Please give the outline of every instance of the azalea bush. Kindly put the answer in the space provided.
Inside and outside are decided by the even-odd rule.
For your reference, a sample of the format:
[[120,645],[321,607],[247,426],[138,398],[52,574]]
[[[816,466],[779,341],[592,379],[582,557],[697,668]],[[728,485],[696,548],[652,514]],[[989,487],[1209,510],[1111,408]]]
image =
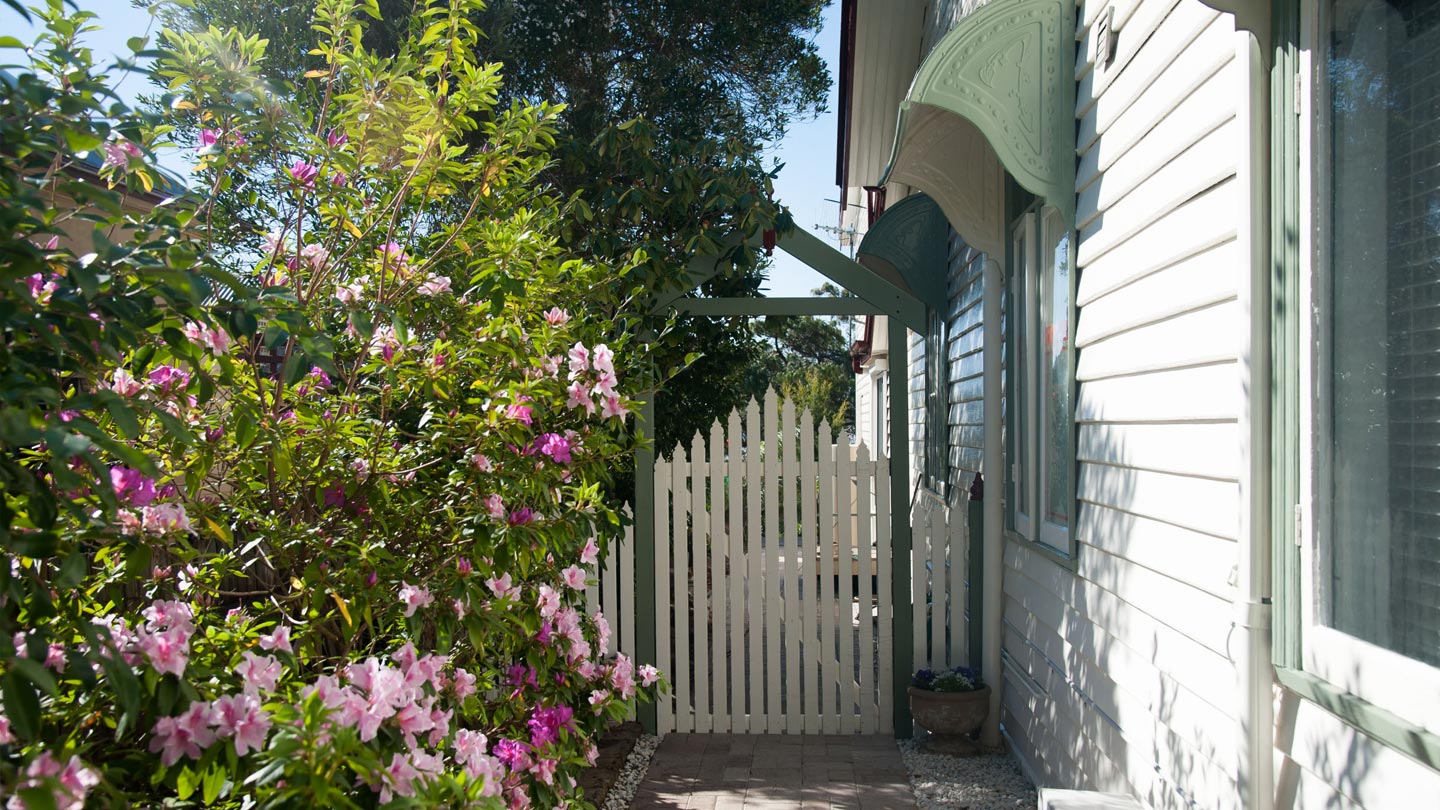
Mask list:
[[[595,735],[661,683],[654,669],[608,654],[608,617],[582,611],[583,591],[622,520],[609,493],[612,468],[633,449],[630,418],[646,357],[621,321],[640,292],[623,282],[644,254],[612,267],[572,258],[557,233],[577,200],[557,197],[536,180],[547,164],[556,106],[494,106],[501,66],[475,62],[474,2],[424,4],[409,43],[385,59],[360,44],[375,0],[322,0],[314,11],[315,54],[325,66],[306,74],[319,111],[290,103],[298,91],[260,79],[267,42],[220,30],[160,36],[154,75],[165,89],[152,112],[122,106],[79,38],[94,21],[53,1],[40,12],[48,31],[22,55],[29,66],[0,88],[0,321],[0,549],[0,782],[13,807],[166,806],[552,806],[583,801],[573,777],[596,756]],[[214,244],[213,234],[234,231],[215,199],[256,188],[246,216],[258,248]],[[154,157],[181,138],[191,152],[189,177],[167,180]]]

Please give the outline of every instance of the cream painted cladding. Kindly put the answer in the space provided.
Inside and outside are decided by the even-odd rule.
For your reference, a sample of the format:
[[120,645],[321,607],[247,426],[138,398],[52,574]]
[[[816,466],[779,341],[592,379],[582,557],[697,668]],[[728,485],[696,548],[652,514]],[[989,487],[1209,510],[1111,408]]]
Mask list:
[[1237,807],[1238,684],[1230,650],[1240,510],[1242,375],[1237,347],[1248,326],[1236,296],[1244,260],[1235,241],[1243,204],[1235,175],[1247,134],[1236,123],[1236,101],[1242,86],[1232,19],[1193,0],[1122,0],[1114,5],[1119,50],[1109,66],[1095,68],[1093,23],[1108,3],[1088,0],[1079,7],[1076,74],[1078,171],[1074,262],[1079,269],[1077,346],[1078,517],[1072,529],[1079,544],[1073,570],[1025,544],[1006,543],[1004,582],[1005,728],[1019,752],[1043,784],[1130,793],[1156,808]]

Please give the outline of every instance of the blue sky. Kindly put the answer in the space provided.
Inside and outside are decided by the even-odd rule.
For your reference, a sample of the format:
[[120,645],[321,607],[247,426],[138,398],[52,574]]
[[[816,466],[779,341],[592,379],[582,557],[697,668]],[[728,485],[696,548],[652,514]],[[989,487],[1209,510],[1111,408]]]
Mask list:
[[[824,26],[816,42],[830,69],[832,84],[827,112],[813,120],[793,123],[783,141],[773,145],[767,154],[785,164],[776,182],[776,198],[790,208],[798,225],[833,245],[839,244],[835,235],[819,230],[816,226],[835,226],[837,218],[839,191],[834,182],[839,60],[840,4],[837,0],[824,12]],[[151,16],[130,7],[128,0],[79,0],[79,7],[95,12],[102,29],[86,36],[86,42],[96,53],[97,63],[106,64],[130,52],[125,42],[132,37],[153,35]],[[826,279],[777,249],[766,295],[805,297]],[[21,31],[15,35],[25,42],[32,41],[37,31],[7,8],[0,15],[6,26],[18,23]],[[138,76],[121,79],[120,94],[128,99],[148,88]],[[0,54],[4,62],[18,61],[18,51]],[[170,165],[170,169],[184,172],[184,166]]]

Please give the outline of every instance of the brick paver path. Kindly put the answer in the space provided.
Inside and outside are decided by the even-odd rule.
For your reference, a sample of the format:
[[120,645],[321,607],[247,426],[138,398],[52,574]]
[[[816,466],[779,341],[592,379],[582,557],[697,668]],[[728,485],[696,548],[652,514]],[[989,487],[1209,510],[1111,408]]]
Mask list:
[[771,735],[669,734],[663,739],[635,796],[632,810],[915,810],[916,806],[899,750],[891,737],[842,735]]

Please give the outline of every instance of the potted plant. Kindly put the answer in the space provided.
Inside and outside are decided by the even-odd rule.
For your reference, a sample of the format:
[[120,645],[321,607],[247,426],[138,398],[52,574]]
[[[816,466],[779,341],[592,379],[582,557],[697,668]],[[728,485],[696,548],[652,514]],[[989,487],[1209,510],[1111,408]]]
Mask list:
[[911,713],[916,722],[931,733],[922,746],[925,750],[954,755],[969,755],[978,753],[980,747],[970,738],[984,722],[988,714],[991,689],[975,670],[965,666],[942,670],[920,669],[914,675],[908,691]]

